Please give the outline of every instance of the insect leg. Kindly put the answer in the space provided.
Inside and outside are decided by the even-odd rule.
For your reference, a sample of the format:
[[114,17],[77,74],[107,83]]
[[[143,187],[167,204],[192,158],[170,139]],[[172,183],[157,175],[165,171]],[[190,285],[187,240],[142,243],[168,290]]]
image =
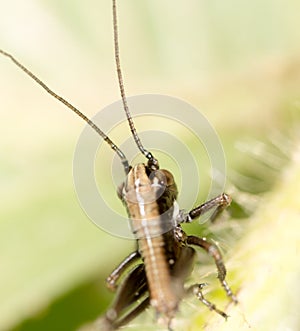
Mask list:
[[190,222],[196,218],[197,218],[203,214],[214,208],[216,208],[216,209],[210,218],[213,222],[217,217],[223,210],[229,206],[232,200],[230,196],[224,193],[208,201],[193,209],[183,218],[183,222]]
[[132,269],[118,288],[115,298],[111,306],[107,311],[104,317],[100,318],[100,320],[96,323],[99,324],[98,330],[105,331],[118,329],[121,326],[127,323],[137,316],[140,313],[148,306],[150,301],[148,292],[148,288],[146,278],[145,269],[143,264],[139,264]]
[[138,251],[134,251],[125,258],[112,272],[107,278],[106,280],[106,284],[109,289],[114,291],[118,288],[117,282],[124,272],[133,264],[138,261],[141,257],[139,252]]
[[222,256],[218,248],[215,244],[209,242],[199,237],[193,236],[188,236],[186,240],[187,244],[198,246],[202,248],[211,256],[212,256],[215,262],[218,272],[218,278],[227,295],[234,303],[238,302],[236,297],[233,293],[226,281],[225,278],[226,274],[226,270],[225,266],[223,262]]
[[[144,265],[142,264],[136,266],[119,286],[115,301],[107,312],[105,317],[101,321],[101,328],[98,330],[105,331],[114,330],[129,322],[143,311],[150,303]],[[191,271],[193,266],[195,251],[192,247],[183,246],[180,252],[179,256],[171,267],[171,271],[173,290],[184,295],[184,289],[183,287],[184,281]],[[168,327],[171,331],[171,320],[168,320]],[[121,263],[119,267],[131,256],[131,255]],[[142,300],[135,306],[133,305],[138,301],[136,300]],[[130,309],[130,305],[135,307]]]
[[228,315],[224,312],[218,309],[215,304],[212,303],[205,298],[202,292],[202,290],[206,284],[195,284],[191,286],[190,286],[187,291],[188,293],[192,293],[196,295],[197,299],[198,299],[212,311],[214,311],[219,314],[226,319],[228,318]]

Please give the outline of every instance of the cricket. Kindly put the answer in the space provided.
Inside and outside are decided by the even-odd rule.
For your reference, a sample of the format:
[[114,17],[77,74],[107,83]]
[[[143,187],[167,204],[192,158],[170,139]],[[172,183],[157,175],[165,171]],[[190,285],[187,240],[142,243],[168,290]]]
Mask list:
[[201,248],[214,260],[220,284],[231,301],[237,304],[237,299],[226,280],[226,269],[219,248],[212,242],[200,237],[188,234],[180,227],[184,223],[190,223],[208,211],[212,212],[211,220],[217,217],[231,202],[231,198],[228,194],[224,193],[194,208],[188,212],[180,209],[176,201],[178,192],[174,177],[170,171],[160,168],[159,162],[155,157],[143,144],[139,137],[127,102],[120,60],[120,54],[118,38],[118,25],[116,0],[112,0],[114,47],[117,76],[124,111],[131,134],[138,149],[145,158],[145,163],[131,164],[122,151],[98,126],[78,109],[51,89],[9,52],[0,49],[0,54],[9,59],[47,92],[81,118],[101,137],[120,159],[126,176],[117,193],[127,211],[132,230],[136,243],[136,249],[119,263],[107,278],[106,283],[108,289],[115,292],[114,300],[104,315],[95,322],[95,329],[101,331],[116,330],[130,322],[150,306],[155,313],[155,318],[160,320],[168,330],[174,330],[172,322],[176,317],[181,300],[186,296],[192,294],[209,309],[227,319],[227,314],[221,310],[212,302],[206,299],[202,291],[205,284],[199,283],[186,287],[184,283],[192,272],[196,254],[195,248]]

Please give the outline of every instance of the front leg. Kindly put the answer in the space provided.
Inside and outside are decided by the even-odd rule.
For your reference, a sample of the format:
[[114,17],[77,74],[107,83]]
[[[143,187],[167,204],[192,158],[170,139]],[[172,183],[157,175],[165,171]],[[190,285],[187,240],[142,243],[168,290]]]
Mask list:
[[208,242],[204,239],[194,236],[188,236],[186,240],[187,244],[194,245],[198,246],[202,248],[211,256],[212,256],[215,262],[218,272],[218,278],[228,297],[230,297],[233,302],[236,303],[238,302],[236,297],[233,293],[226,281],[225,279],[226,273],[226,269],[222,259],[222,256],[218,248],[215,244]]
[[210,218],[211,221],[214,221],[221,212],[230,205],[232,199],[228,194],[224,193],[208,201],[193,209],[189,212],[185,214],[180,215],[180,218],[179,223],[189,223],[214,208],[216,208],[216,209]]
[[124,272],[129,269],[129,267],[139,260],[141,257],[139,252],[138,251],[134,251],[125,258],[112,272],[107,278],[106,280],[106,284],[108,288],[114,291],[117,289],[117,282]]

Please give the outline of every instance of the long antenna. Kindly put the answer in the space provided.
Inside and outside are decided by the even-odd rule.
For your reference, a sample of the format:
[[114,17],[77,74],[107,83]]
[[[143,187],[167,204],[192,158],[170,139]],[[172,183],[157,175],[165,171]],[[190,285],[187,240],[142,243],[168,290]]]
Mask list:
[[138,135],[129,109],[126,97],[121,68],[119,51],[118,30],[117,10],[116,5],[116,0],[112,0],[113,12],[113,21],[114,41],[115,59],[119,85],[122,100],[124,109],[129,125],[132,134],[136,144],[139,149],[144,156],[149,159],[148,164],[154,169],[158,168],[158,161],[154,157],[148,150],[144,148]]
[[24,72],[29,76],[52,96],[70,109],[80,117],[92,128],[102,137],[104,141],[108,143],[108,144],[117,154],[121,160],[126,174],[129,172],[129,164],[127,159],[124,154],[114,143],[98,126],[78,109],[62,97],[57,94],[52,90],[36,76],[16,59],[15,57],[8,53],[0,49],[0,54],[1,54],[9,58]]

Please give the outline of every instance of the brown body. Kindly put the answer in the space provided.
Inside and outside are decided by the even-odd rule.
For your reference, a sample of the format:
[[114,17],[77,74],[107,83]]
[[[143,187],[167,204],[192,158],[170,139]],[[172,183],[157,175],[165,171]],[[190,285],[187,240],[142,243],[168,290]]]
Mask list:
[[218,277],[227,295],[235,302],[237,301],[231,290],[225,281],[226,271],[222,258],[217,246],[199,237],[187,235],[181,228],[181,223],[190,222],[197,217],[213,208],[217,211],[216,215],[230,203],[230,197],[224,193],[208,201],[185,214],[180,211],[176,203],[177,193],[177,188],[172,174],[166,170],[160,170],[158,166],[148,162],[148,164],[139,164],[129,169],[125,183],[119,188],[118,195],[126,206],[131,223],[132,231],[137,241],[138,249],[125,258],[110,275],[107,279],[107,286],[112,290],[117,291],[115,299],[103,318],[100,319],[100,324],[98,329],[108,331],[115,330],[129,322],[150,305],[156,310],[156,316],[163,316],[169,330],[172,330],[171,323],[178,309],[179,302],[186,293],[194,293],[201,302],[227,319],[226,314],[217,308],[205,298],[202,293],[203,284],[195,284],[188,288],[184,288],[185,280],[191,272],[194,263],[195,251],[191,245],[200,247],[214,258],[218,271]]
[[156,309],[157,313],[164,314],[167,318],[172,318],[177,309],[180,298],[180,291],[174,287],[176,286],[170,271],[178,257],[180,250],[180,243],[174,240],[174,222],[173,220],[177,194],[177,189],[172,174],[166,170],[156,170],[151,173],[148,167],[143,164],[138,164],[131,169],[127,176],[127,179],[124,185],[122,195],[123,200],[126,205],[131,222],[132,230],[136,237],[138,242],[138,249],[144,263],[149,292],[150,292],[150,304]]

